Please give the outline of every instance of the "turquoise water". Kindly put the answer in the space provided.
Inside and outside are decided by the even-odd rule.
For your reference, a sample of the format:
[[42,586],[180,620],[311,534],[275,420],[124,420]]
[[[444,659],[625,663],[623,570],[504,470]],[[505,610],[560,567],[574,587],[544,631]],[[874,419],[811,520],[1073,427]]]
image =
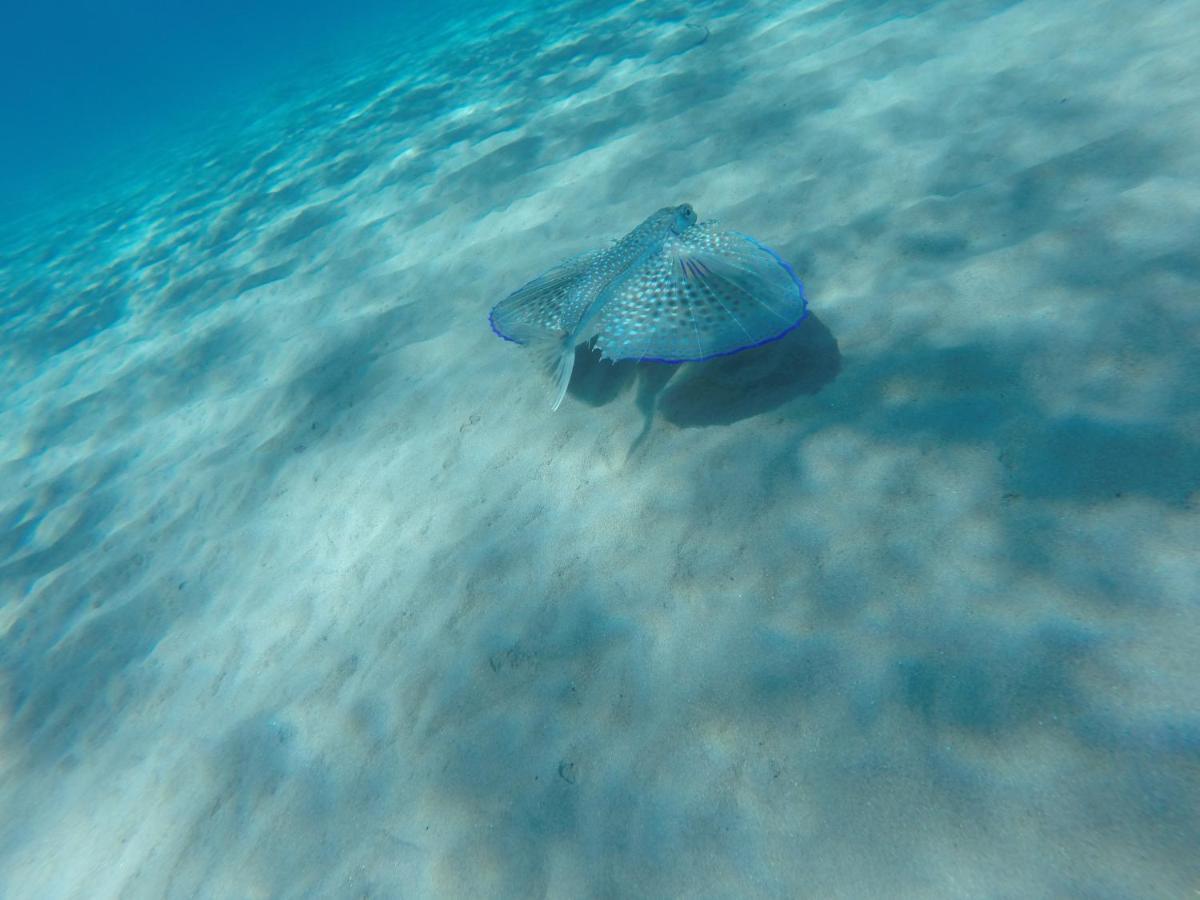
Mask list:
[[[960,0],[648,3],[466,4],[433,7],[115,6],[103,16],[67,5],[25,14],[3,36],[0,237],[0,897],[1188,897],[1200,889],[1200,577],[1200,240],[1200,4]],[[487,311],[539,271],[623,236],[659,207],[683,203],[771,246],[805,283],[810,316],[781,340],[728,357],[685,366],[605,362],[581,348],[562,408],[527,353],[491,333]]]

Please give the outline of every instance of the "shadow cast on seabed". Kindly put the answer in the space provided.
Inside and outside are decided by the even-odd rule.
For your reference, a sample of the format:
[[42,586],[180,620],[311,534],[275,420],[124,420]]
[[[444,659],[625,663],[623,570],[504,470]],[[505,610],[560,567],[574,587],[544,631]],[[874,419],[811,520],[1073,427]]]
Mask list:
[[680,428],[726,425],[777,409],[799,396],[817,394],[837,377],[842,365],[836,339],[817,315],[810,312],[798,328],[764,346],[705,362],[676,365],[637,362],[628,360],[612,363],[600,359],[598,351],[588,345],[578,346],[569,395],[595,408],[608,404],[627,392],[631,385],[636,384],[635,404],[645,417],[644,427],[630,447],[631,454],[644,444],[651,431],[656,415]]

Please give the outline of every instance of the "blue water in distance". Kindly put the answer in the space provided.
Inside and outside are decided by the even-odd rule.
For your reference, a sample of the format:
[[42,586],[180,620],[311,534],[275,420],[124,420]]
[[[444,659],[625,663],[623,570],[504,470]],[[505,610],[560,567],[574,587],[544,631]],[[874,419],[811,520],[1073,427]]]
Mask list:
[[6,206],[38,204],[40,193],[84,185],[106,166],[121,166],[128,157],[156,151],[155,143],[171,144],[172,135],[214,116],[235,116],[241,99],[262,89],[263,83],[302,75],[307,66],[342,55],[361,54],[383,35],[410,34],[415,40],[430,35],[442,23],[498,5],[477,0],[442,3],[396,3],[378,0],[348,3],[325,0],[190,3],[119,0],[100,4],[52,0],[45,3],[11,5],[0,33],[0,215]]

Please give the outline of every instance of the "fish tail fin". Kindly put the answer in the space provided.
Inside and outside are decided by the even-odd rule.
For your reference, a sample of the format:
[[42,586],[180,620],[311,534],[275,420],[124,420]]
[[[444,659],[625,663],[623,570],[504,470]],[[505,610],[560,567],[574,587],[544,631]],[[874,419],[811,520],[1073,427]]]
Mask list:
[[554,379],[554,399],[551,407],[552,411],[556,411],[564,398],[570,382],[575,359],[574,347],[569,345],[564,341],[562,348],[559,352],[554,364],[552,375]]
[[551,409],[557,410],[565,396],[572,374],[575,358],[575,347],[569,332],[523,325],[509,328],[513,338],[530,349],[542,369],[551,377],[554,388],[554,398]]

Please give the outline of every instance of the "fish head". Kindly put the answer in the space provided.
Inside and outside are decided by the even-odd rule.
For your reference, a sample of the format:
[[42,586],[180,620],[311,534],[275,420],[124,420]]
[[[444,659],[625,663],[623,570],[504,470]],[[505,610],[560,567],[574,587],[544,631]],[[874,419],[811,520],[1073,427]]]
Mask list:
[[673,213],[673,218],[672,229],[675,233],[680,234],[697,222],[697,215],[693,207],[689,204],[685,203],[674,208]]

